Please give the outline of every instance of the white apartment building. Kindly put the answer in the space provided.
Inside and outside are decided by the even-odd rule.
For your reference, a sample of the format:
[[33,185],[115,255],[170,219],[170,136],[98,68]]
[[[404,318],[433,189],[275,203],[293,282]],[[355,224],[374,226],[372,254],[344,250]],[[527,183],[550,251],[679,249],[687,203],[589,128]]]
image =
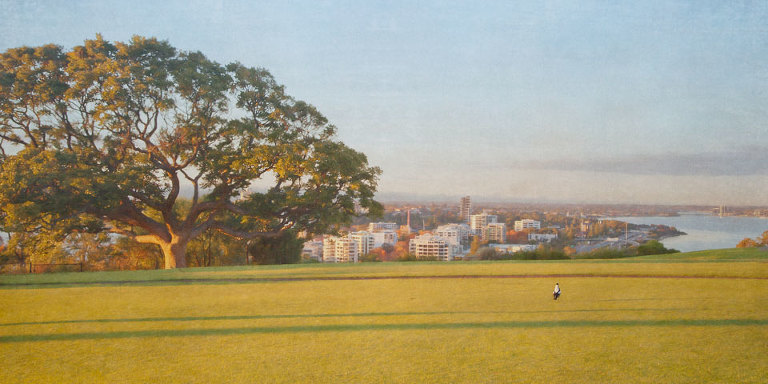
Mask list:
[[549,242],[558,238],[558,234],[554,233],[544,233],[540,234],[536,233],[532,233],[528,234],[528,241],[544,242]]
[[470,216],[470,226],[475,235],[482,235],[484,229],[488,224],[497,222],[498,218],[496,215],[491,215],[485,212]]
[[483,229],[483,239],[491,243],[497,243],[501,244],[506,243],[506,231],[507,231],[505,223],[490,223]]
[[433,258],[440,261],[449,261],[453,260],[454,252],[454,248],[446,239],[430,234],[426,234],[417,236],[409,242],[409,252],[419,258]]
[[398,235],[396,231],[392,230],[384,230],[380,231],[371,233],[374,239],[374,248],[378,248],[385,244],[395,245],[398,240]]
[[525,219],[516,221],[515,220],[514,229],[517,232],[521,231],[525,229],[540,229],[541,223],[540,225],[540,221],[538,221],[530,219]]
[[537,245],[521,244],[490,244],[489,247],[493,249],[498,253],[514,253],[522,251],[534,251],[537,249]]
[[393,231],[397,231],[399,229],[399,225],[397,223],[385,222],[378,222],[374,223],[369,223],[368,230],[370,232],[377,232],[389,230]]
[[462,247],[464,245],[469,244],[469,236],[471,232],[471,228],[466,224],[446,224],[438,227],[435,231],[436,235],[449,241],[450,244],[454,246],[458,246]]
[[365,255],[369,253],[375,246],[375,240],[374,236],[370,233],[366,231],[360,231],[358,232],[353,232],[349,234],[349,238],[357,242],[359,255]]
[[326,236],[323,241],[323,262],[334,263],[339,263],[350,262],[354,263],[358,262],[360,254],[358,248],[358,242],[349,237]]
[[319,262],[323,261],[323,241],[313,241],[306,241],[303,246],[302,255],[303,259],[314,260]]

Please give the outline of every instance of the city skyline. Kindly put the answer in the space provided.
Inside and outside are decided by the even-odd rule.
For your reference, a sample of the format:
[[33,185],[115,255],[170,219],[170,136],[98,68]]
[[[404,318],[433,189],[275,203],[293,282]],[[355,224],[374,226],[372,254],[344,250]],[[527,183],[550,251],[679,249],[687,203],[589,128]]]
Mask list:
[[768,205],[768,96],[768,36],[766,3],[708,1],[621,3],[581,2],[487,2],[479,6],[471,2],[294,2],[286,4],[255,4],[237,1],[191,2],[79,2],[75,4],[0,0],[0,49],[53,43],[70,48],[101,33],[109,41],[126,41],[133,35],[154,36],[184,50],[199,50],[213,60],[268,68],[289,94],[313,104],[338,127],[339,140],[368,155],[369,162],[383,169],[378,196],[380,200],[429,200],[454,201],[471,194],[473,201],[511,201],[739,205]]

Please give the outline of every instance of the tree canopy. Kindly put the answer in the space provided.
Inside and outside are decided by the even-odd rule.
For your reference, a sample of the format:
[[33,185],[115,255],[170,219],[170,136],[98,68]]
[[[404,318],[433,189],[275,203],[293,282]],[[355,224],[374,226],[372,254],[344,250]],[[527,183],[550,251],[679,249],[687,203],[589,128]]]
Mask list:
[[[220,65],[198,52],[178,51],[167,42],[137,36],[128,42],[109,42],[98,36],[68,51],[57,45],[12,48],[0,55],[0,217],[3,231],[14,233],[112,232],[132,237],[141,242],[157,244],[163,249],[166,269],[185,266],[184,255],[188,241],[211,229],[242,239],[282,236],[286,230],[320,233],[332,226],[348,222],[359,208],[378,214],[382,208],[373,198],[380,169],[369,165],[366,156],[336,139],[334,126],[311,104],[292,98],[267,70],[235,63]],[[177,206],[183,191],[187,191],[191,204]]]

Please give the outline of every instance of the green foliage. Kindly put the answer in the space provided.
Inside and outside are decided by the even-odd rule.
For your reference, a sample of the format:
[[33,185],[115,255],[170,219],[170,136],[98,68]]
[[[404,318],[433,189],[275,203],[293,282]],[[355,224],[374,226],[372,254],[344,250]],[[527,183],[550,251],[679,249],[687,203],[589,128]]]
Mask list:
[[511,259],[514,260],[559,260],[570,259],[562,250],[547,246],[540,246],[534,251],[523,251],[512,254]]
[[2,251],[3,257],[7,262],[16,263],[50,263],[63,256],[61,240],[64,239],[57,233],[54,234],[45,232],[43,233],[19,232],[17,233],[12,233],[6,246]]
[[594,250],[590,252],[581,253],[573,255],[572,258],[577,259],[616,259],[621,258],[632,257],[637,255],[637,248],[626,248],[618,249],[609,247],[605,247]]
[[301,258],[301,253],[303,246],[303,240],[298,238],[294,231],[286,231],[275,237],[263,237],[252,241],[248,248],[248,252],[253,259],[253,264],[294,264],[299,262]]
[[678,253],[680,251],[673,249],[669,249],[665,248],[663,244],[656,240],[649,240],[637,247],[637,254],[641,256],[646,255],[653,255],[674,253]]
[[122,270],[146,270],[159,269],[163,267],[163,256],[161,251],[157,245],[151,244],[142,244],[128,237],[121,237],[117,238],[113,245],[114,251],[105,262],[103,268],[109,270],[115,269]]
[[411,253],[405,253],[399,256],[398,256],[396,260],[402,262],[424,261],[437,261],[436,257],[419,257]]
[[533,251],[522,251],[511,253],[499,253],[492,249],[488,248],[482,248],[477,254],[481,256],[480,260],[564,260],[570,258],[560,249],[548,246],[541,246]]
[[186,253],[189,266],[201,267],[235,265],[242,265],[247,263],[246,255],[249,241],[231,237],[221,232],[209,229],[196,238],[190,241]]
[[369,254],[362,255],[359,259],[360,262],[380,262],[383,260],[381,260],[379,255],[375,253],[367,253]]
[[116,250],[113,246],[113,241],[107,233],[102,232],[93,234],[89,233],[74,233],[68,236],[64,244],[67,250],[67,255],[73,262],[86,263],[93,265],[104,264],[115,255]]

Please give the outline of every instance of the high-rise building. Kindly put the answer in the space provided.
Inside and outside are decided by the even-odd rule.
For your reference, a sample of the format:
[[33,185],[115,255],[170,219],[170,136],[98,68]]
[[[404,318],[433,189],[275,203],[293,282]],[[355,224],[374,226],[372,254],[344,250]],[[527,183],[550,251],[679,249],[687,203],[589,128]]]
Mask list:
[[491,243],[495,243],[502,244],[506,242],[506,223],[489,223],[485,228],[483,234],[483,239]]
[[464,222],[469,223],[470,221],[471,209],[471,203],[470,196],[466,196],[461,198],[460,205],[460,219]]
[[475,235],[482,235],[484,229],[488,224],[497,222],[498,218],[496,215],[491,215],[484,211],[483,213],[470,216],[470,226]]

